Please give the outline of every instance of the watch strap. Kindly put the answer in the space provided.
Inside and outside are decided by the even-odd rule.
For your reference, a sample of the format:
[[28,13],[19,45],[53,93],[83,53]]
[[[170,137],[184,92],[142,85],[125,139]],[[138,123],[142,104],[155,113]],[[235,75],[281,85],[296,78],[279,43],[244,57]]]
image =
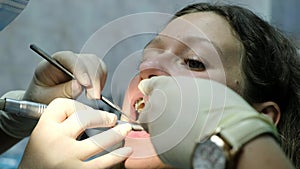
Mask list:
[[277,141],[279,137],[275,126],[269,117],[268,117],[263,114],[258,113],[253,115],[245,117],[244,119],[240,119],[238,122],[232,123],[230,124],[232,125],[224,126],[223,127],[216,129],[219,131],[216,131],[221,138],[227,143],[228,143],[230,147],[229,154],[231,157],[236,155],[235,154],[241,149],[241,147],[251,140],[260,135],[265,134],[269,134],[273,136]]

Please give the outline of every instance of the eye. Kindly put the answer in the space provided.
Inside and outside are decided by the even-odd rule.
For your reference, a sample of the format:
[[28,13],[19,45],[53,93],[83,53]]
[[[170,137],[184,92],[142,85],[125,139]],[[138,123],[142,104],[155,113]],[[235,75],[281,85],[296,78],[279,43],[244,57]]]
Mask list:
[[195,71],[202,71],[206,70],[206,68],[203,62],[202,61],[188,58],[184,59],[185,64],[189,67],[190,70]]

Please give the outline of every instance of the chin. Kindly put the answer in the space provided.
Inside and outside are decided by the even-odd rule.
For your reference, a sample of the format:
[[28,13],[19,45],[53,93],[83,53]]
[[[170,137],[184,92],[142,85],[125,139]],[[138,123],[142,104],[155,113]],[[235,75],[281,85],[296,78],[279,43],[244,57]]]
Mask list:
[[149,137],[149,134],[144,131],[140,132],[133,132],[129,133],[125,140],[125,144],[124,146],[132,147],[133,149],[133,153],[125,162],[125,168],[136,169],[144,169],[165,168],[170,168],[165,165],[162,162],[157,155]]
[[159,164],[157,163],[157,159],[154,157],[150,157],[148,158],[144,158],[136,159],[128,158],[125,162],[125,168],[128,169],[156,169],[165,168],[167,167],[163,167],[163,164]]

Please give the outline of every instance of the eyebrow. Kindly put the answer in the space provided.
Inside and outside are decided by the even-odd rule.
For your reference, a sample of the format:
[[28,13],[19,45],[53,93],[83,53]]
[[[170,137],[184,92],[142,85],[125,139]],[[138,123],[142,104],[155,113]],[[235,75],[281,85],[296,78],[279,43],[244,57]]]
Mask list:
[[185,38],[184,37],[184,41],[186,38],[187,42],[189,40],[204,41],[207,42],[212,45],[217,52],[220,56],[224,56],[222,51],[220,47],[213,41],[210,40],[206,38],[202,38],[194,36],[190,36]]
[[[187,44],[183,42],[186,41],[194,40],[199,41],[204,41],[209,43],[213,45],[213,46],[217,51],[218,54],[222,56],[224,56],[222,51],[220,47],[213,41],[210,40],[206,38],[202,38],[194,36],[189,36],[187,37],[182,40],[175,39],[177,40],[181,43],[185,44],[185,45]],[[161,38],[158,36],[154,38],[145,45],[144,49],[148,47],[151,44],[159,44],[163,42]]]

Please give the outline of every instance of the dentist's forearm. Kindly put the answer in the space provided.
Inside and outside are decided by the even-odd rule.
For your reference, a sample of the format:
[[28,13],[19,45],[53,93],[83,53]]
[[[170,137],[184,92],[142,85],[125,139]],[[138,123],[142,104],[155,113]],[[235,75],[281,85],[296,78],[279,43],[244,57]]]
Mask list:
[[237,165],[237,169],[252,169],[256,168],[273,169],[292,169],[294,168],[292,164],[286,156],[276,141],[270,136],[265,135],[256,138],[248,143],[244,146],[240,155],[239,158]]

